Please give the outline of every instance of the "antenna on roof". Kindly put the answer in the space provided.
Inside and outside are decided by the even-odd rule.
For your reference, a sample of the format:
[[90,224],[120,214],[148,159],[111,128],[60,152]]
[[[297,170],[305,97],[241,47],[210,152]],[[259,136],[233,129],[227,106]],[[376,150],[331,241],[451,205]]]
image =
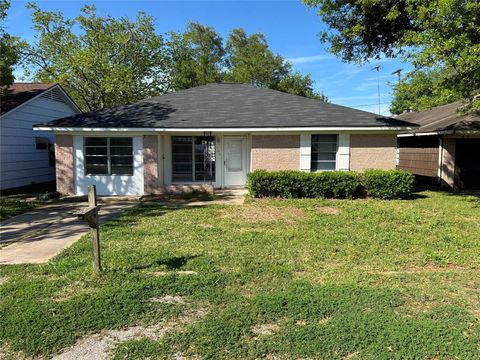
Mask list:
[[380,104],[381,106],[380,91],[380,87],[379,74],[381,67],[381,65],[377,65],[371,69],[371,71],[376,70],[377,72],[377,81],[378,99],[378,113],[380,116],[381,112],[381,109]]
[[393,72],[392,71],[392,75],[393,75],[397,74],[398,78],[398,84],[400,84],[401,78],[401,73],[403,70],[404,69],[400,68],[398,69]]

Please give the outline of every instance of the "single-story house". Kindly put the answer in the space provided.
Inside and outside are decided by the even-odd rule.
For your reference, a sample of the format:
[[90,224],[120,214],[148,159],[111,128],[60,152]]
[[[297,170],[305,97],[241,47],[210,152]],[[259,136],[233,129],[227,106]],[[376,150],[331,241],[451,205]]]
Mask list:
[[458,101],[449,104],[418,112],[407,112],[395,118],[418,124],[418,128],[400,134],[398,139],[399,151],[398,167],[412,172],[418,176],[427,180],[438,181],[443,186],[459,190],[480,189],[480,113],[461,114],[462,101]]
[[361,171],[367,168],[394,169],[396,165],[396,153],[397,133],[410,130],[415,126],[405,121],[251,85],[222,83],[196,87],[143,100],[133,104],[94,111],[36,125],[36,130],[53,131],[55,135],[58,192],[72,194],[86,194],[88,184],[95,184],[100,195],[138,195],[195,189],[206,189],[245,186],[247,173],[257,169],[314,171],[345,170]]
[[54,138],[52,132],[38,131],[33,131],[32,125],[77,114],[81,111],[59,84],[31,83],[14,83],[3,92],[0,101],[0,189],[8,189],[38,183],[55,181]]

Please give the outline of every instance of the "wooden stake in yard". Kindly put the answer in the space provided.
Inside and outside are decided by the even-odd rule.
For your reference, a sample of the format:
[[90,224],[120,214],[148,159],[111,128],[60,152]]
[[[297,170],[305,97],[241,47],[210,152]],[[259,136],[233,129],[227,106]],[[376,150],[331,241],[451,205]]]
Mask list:
[[101,270],[100,243],[99,234],[99,227],[98,218],[99,206],[97,205],[96,190],[95,184],[88,186],[88,207],[79,210],[75,212],[76,215],[87,222],[90,228],[90,232],[92,237],[93,259],[93,268],[94,272],[99,273]]

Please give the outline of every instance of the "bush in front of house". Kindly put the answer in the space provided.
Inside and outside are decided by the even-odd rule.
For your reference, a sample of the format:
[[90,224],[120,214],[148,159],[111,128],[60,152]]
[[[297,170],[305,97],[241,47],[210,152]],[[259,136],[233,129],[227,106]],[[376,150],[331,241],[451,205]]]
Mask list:
[[255,197],[271,197],[294,198],[353,198],[359,196],[362,188],[359,174],[354,172],[335,171],[329,172],[309,173],[298,171],[278,171],[270,172],[263,170],[256,170],[248,175],[247,186],[250,193]]
[[387,199],[405,198],[411,195],[413,191],[413,175],[403,170],[367,170],[362,174],[351,171],[335,171],[312,173],[297,171],[274,171],[256,170],[248,175],[247,186],[251,195],[255,197],[309,198],[354,198],[366,196]]
[[414,176],[412,173],[402,170],[383,170],[371,169],[364,172],[362,176],[363,177],[362,182],[367,196],[376,198],[387,199],[402,199],[407,198],[412,195],[414,187]]

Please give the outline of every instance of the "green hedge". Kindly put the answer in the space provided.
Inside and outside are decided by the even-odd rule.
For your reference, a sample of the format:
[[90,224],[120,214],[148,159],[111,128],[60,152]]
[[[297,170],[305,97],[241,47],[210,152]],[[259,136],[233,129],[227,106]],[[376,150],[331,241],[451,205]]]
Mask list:
[[366,170],[363,174],[363,183],[367,196],[376,198],[387,199],[402,199],[411,196],[414,188],[414,175],[404,170],[377,170],[373,169],[371,170]]
[[263,170],[256,170],[248,175],[247,186],[251,195],[255,197],[309,198],[354,198],[367,196],[388,199],[408,197],[413,191],[413,174],[400,170],[368,170],[363,174],[347,171],[338,171],[311,173],[296,171],[282,171],[270,172]]

